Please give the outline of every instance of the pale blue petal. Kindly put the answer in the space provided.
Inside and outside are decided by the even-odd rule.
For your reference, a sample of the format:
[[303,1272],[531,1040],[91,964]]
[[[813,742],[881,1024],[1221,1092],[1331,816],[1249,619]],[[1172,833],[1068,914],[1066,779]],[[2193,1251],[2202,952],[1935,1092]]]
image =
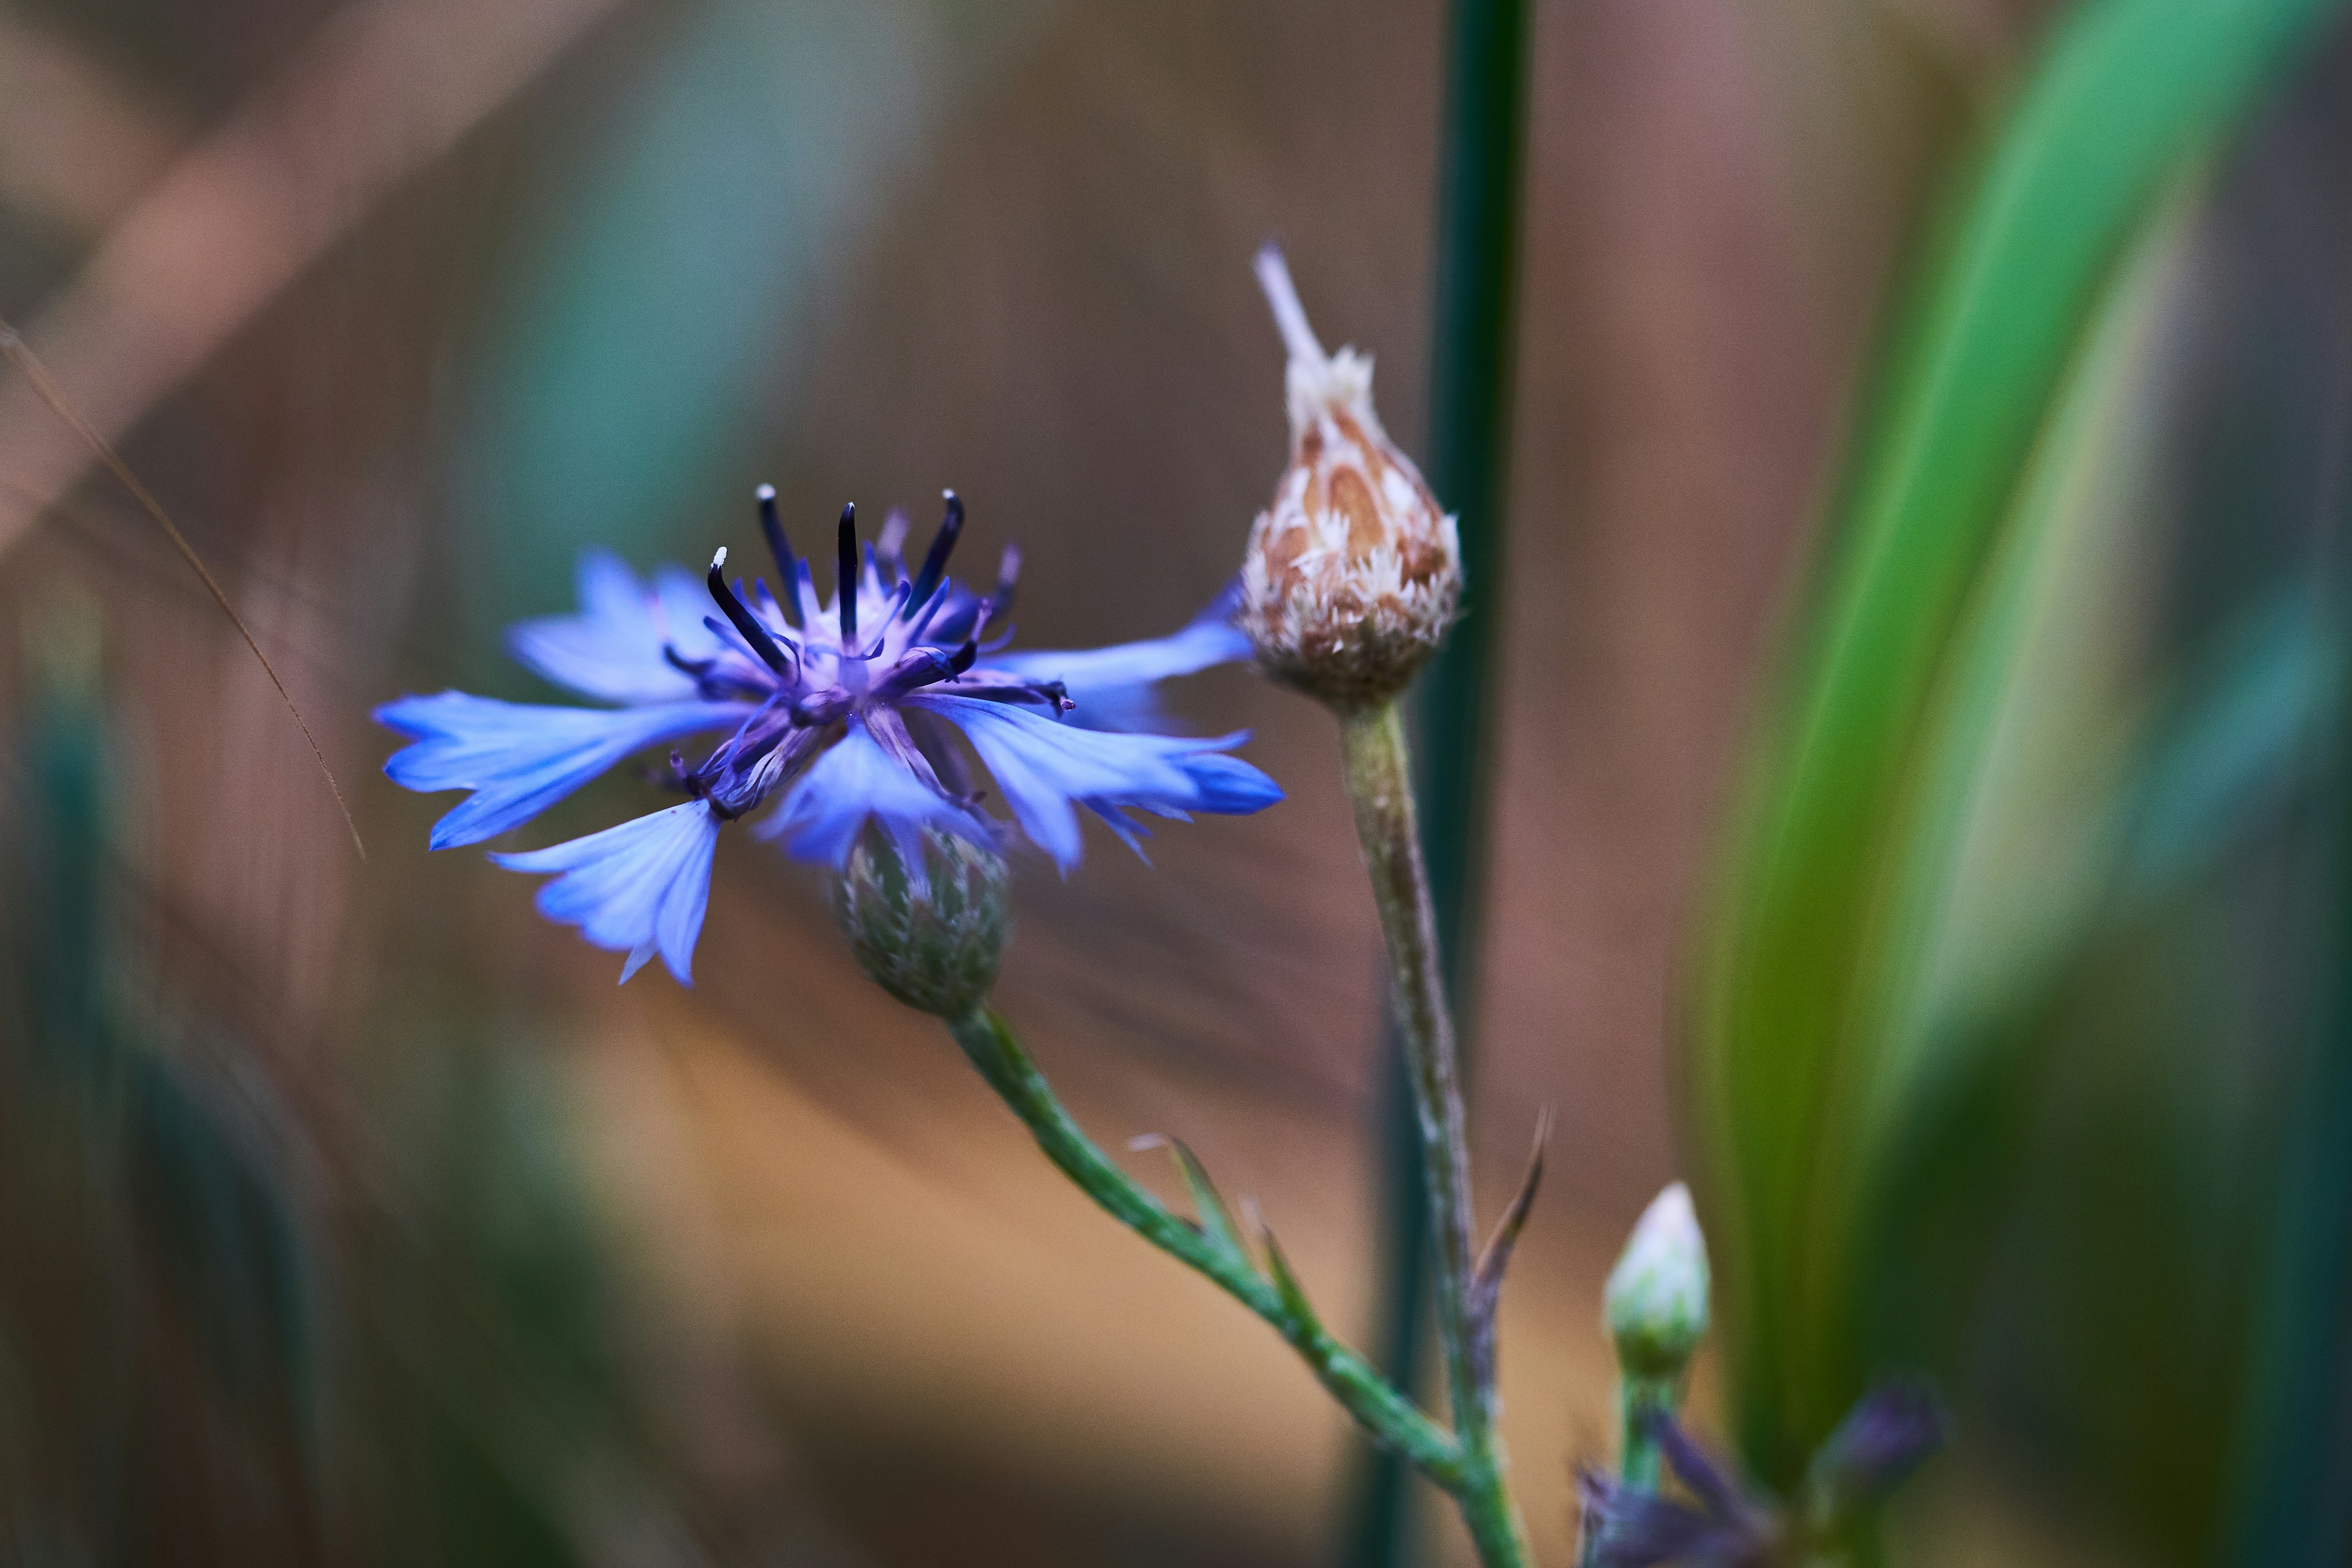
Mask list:
[[535,902],[548,919],[578,926],[585,939],[598,947],[629,953],[620,980],[625,984],[656,951],[677,981],[690,985],[690,961],[704,918],[719,820],[704,801],[690,801],[594,834],[538,851],[491,855],[495,862],[512,870],[559,874],[541,889]]
[[1155,682],[1250,657],[1250,639],[1232,622],[1237,601],[1237,584],[1231,585],[1185,627],[1170,637],[1089,650],[1004,652],[982,658],[982,667],[1035,680],[1061,680],[1076,704],[1074,719],[1087,728],[1131,729],[1150,721],[1157,712],[1151,689]]
[[1170,816],[1194,810],[1228,814],[1251,813],[1283,798],[1279,786],[1255,767],[1220,752],[1247,739],[1244,733],[1207,739],[1106,732],[1064,724],[1025,707],[936,693],[919,693],[908,702],[949,719],[961,729],[997,783],[1024,832],[1066,873],[1077,864],[1083,850],[1073,802],[1097,808],[1135,807]]
[[1135,820],[1125,808],[1089,802],[1089,807],[1108,828],[1141,859],[1150,865],[1150,858],[1142,842],[1152,836],[1150,829]]
[[740,723],[755,710],[748,704],[688,701],[618,710],[517,704],[449,691],[436,696],[405,698],[376,709],[375,719],[415,741],[385,762],[385,773],[397,783],[422,793],[463,787],[478,792],[436,824],[429,842],[434,850],[476,843],[519,825],[635,752],[657,743]]
[[761,837],[782,837],[789,853],[804,860],[842,868],[867,820],[878,820],[903,847],[911,845],[924,825],[985,843],[990,836],[984,821],[917,776],[876,742],[861,720],[852,719],[843,740],[825,752],[798,780],[777,810],[754,830]]
[[722,646],[702,623],[711,609],[703,585],[675,566],[661,567],[651,592],[618,557],[603,550],[584,552],[578,569],[579,614],[527,620],[510,629],[508,643],[518,658],[546,679],[590,697],[634,704],[693,699],[698,689],[694,679],[667,661],[664,649],[671,645],[687,659],[709,658]]

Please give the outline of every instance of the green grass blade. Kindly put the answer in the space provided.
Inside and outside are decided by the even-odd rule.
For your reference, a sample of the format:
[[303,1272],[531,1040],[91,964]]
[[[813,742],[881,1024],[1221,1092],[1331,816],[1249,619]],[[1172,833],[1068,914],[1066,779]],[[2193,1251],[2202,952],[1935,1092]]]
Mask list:
[[1824,1192],[1843,1183],[1823,1159],[1859,1136],[1851,1081],[1867,1064],[1885,990],[1886,909],[1935,698],[1957,630],[2011,518],[2035,441],[2124,249],[2142,228],[2166,184],[2210,152],[2282,59],[2334,8],[2328,0],[2239,0],[2184,6],[2167,0],[2101,0],[2067,14],[1978,166],[1896,317],[1825,539],[1830,553],[1759,741],[1698,981],[1690,1075],[1732,1342],[1739,1439],[1751,1466],[1785,1485],[1854,1394],[1863,1373],[1825,1294],[1848,1235],[1819,1222]]

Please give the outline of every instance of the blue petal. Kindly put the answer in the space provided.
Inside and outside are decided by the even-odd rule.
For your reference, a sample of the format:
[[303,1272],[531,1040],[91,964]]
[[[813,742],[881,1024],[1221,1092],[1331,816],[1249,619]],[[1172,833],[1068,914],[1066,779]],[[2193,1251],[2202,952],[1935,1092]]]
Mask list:
[[660,568],[651,592],[618,557],[599,549],[583,552],[576,576],[581,613],[528,620],[510,628],[508,644],[518,658],[548,679],[588,696],[615,701],[641,703],[692,699],[698,690],[693,679],[669,663],[663,651],[667,644],[688,658],[709,658],[720,650],[720,640],[703,625],[711,607],[702,584],[674,565]]
[[436,824],[429,844],[434,850],[478,842],[523,822],[634,752],[656,743],[739,723],[755,710],[748,704],[688,701],[614,710],[509,703],[450,690],[433,697],[407,697],[375,710],[377,721],[415,741],[388,759],[384,772],[398,784],[421,793],[464,787],[478,792]]
[[561,873],[540,889],[536,902],[542,914],[558,922],[578,925],[585,940],[601,948],[629,952],[621,978],[624,984],[657,951],[677,981],[690,985],[690,963],[707,907],[711,867],[720,821],[703,801],[690,801],[603,831],[538,851],[490,856],[499,866],[529,873]]
[[[754,830],[761,837],[782,837],[789,854],[841,868],[868,819],[877,820],[897,840],[903,853],[913,848],[919,830],[925,825],[985,843],[991,837],[984,820],[914,774],[874,740],[861,719],[851,719],[845,738],[824,753],[795,784],[778,810]],[[908,863],[920,865],[919,854]]]
[[1248,815],[1263,809],[1284,798],[1280,787],[1262,771],[1237,758],[1212,752],[1190,757],[1184,765],[1202,795],[1194,809],[1226,815]]
[[1007,652],[982,659],[982,667],[1033,679],[1063,681],[1077,706],[1074,717],[1087,728],[1131,729],[1149,722],[1157,711],[1150,689],[1155,682],[1250,657],[1252,649],[1248,637],[1232,623],[1240,588],[1236,579],[1183,629],[1169,637],[1091,650]]
[[1081,858],[1082,847],[1073,802],[1097,809],[1129,805],[1171,816],[1192,809],[1233,815],[1256,811],[1283,798],[1279,785],[1254,766],[1219,752],[1247,739],[1244,733],[1207,739],[1106,732],[1063,724],[1022,706],[923,692],[908,702],[949,719],[963,731],[1001,788],[1023,829],[1067,873]]
[[1089,802],[1088,806],[1106,826],[1141,859],[1150,865],[1150,858],[1143,846],[1143,840],[1151,837],[1150,829],[1133,819],[1123,807],[1106,805]]

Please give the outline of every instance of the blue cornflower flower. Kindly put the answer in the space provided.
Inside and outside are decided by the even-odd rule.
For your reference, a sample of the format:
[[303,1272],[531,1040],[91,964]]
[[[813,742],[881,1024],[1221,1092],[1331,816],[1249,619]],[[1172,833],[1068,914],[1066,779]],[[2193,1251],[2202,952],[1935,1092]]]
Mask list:
[[656,952],[684,984],[706,908],[719,828],[781,794],[781,805],[751,829],[802,858],[840,868],[869,823],[885,832],[908,867],[921,867],[920,835],[927,826],[996,850],[1013,831],[983,810],[968,752],[987,770],[1022,832],[1068,874],[1083,853],[1074,805],[1085,805],[1133,847],[1147,832],[1132,811],[1186,820],[1191,811],[1249,814],[1282,798],[1272,779],[1227,752],[1246,732],[1205,739],[1087,728],[1063,720],[1078,700],[1118,721],[1148,714],[1150,683],[1246,656],[1248,638],[1232,625],[1233,591],[1171,637],[1087,652],[1010,654],[991,632],[1013,600],[1020,556],[1008,548],[993,592],[981,596],[944,574],[964,520],[961,500],[948,491],[945,521],[912,574],[901,553],[906,524],[894,515],[877,543],[859,544],[852,506],[840,514],[835,598],[819,601],[809,562],[793,554],[770,487],[760,488],[760,516],[783,594],[726,581],[722,548],[701,584],[667,566],[647,586],[613,555],[592,551],[579,567],[580,612],[521,623],[509,639],[517,657],[545,678],[613,708],[513,704],[452,691],[386,703],[375,718],[413,741],[384,765],[393,780],[414,790],[473,792],[433,828],[433,849],[478,843],[527,821],[595,776],[648,747],[723,731],[727,735],[697,764],[672,750],[666,782],[689,797],[679,805],[547,849],[491,857],[508,868],[555,875],[538,894],[540,910],[606,949],[627,952],[624,982]]

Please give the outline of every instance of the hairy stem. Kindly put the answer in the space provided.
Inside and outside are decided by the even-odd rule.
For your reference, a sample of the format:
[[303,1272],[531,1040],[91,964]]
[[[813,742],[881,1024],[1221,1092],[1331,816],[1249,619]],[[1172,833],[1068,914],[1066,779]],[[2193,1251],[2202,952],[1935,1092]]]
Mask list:
[[1391,959],[1398,1026],[1410,1067],[1430,1209],[1438,1322],[1444,1347],[1451,1407],[1466,1479],[1456,1499],[1487,1568],[1517,1568],[1528,1560],[1524,1532],[1507,1489],[1507,1461],[1497,1431],[1492,1314],[1474,1289],[1474,1225],[1465,1120],[1452,1019],[1445,996],[1431,891],[1423,857],[1411,784],[1409,751],[1400,706],[1391,701],[1342,715],[1346,781]]
[[1069,1117],[1048,1083],[1001,1016],[983,1006],[948,1022],[950,1031],[989,1085],[1025,1124],[1049,1160],[1106,1211],[1153,1245],[1194,1268],[1275,1328],[1299,1353],[1320,1382],[1370,1435],[1398,1450],[1438,1485],[1458,1495],[1468,1481],[1461,1445],[1354,1352],[1333,1338],[1299,1298],[1263,1273],[1241,1248],[1175,1214],[1114,1164]]

